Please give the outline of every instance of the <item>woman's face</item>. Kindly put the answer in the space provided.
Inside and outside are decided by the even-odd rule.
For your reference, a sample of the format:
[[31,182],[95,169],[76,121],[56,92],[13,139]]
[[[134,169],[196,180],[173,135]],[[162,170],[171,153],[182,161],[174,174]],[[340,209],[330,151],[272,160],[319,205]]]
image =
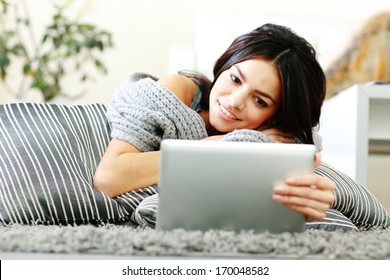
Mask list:
[[281,83],[277,69],[272,62],[261,58],[253,58],[236,64],[229,69],[221,73],[214,85],[210,94],[210,103],[209,120],[211,125],[219,132],[230,132],[236,129],[256,129],[273,117],[280,107],[281,101]]

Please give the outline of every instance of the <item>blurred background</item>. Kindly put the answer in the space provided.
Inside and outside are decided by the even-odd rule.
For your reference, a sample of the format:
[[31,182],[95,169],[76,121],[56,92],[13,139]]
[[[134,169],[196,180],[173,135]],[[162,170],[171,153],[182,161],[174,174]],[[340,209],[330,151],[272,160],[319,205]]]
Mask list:
[[[113,46],[106,48],[99,56],[106,69],[106,74],[94,73],[94,80],[82,82],[78,79],[66,77],[61,81],[63,88],[69,95],[83,93],[80,97],[73,99],[71,103],[109,102],[113,91],[132,71],[143,71],[159,76],[182,69],[192,69],[201,71],[210,76],[214,61],[235,37],[266,22],[272,22],[287,25],[310,41],[318,51],[319,59],[324,68],[342,51],[362,24],[372,15],[382,11],[390,11],[390,1],[384,0],[358,1],[346,0],[342,1],[278,0],[269,1],[257,0],[243,0],[239,1],[223,0],[205,1],[169,0],[159,1],[145,0],[141,1],[99,0],[36,0],[32,1],[20,1],[27,5],[30,20],[37,42],[41,39],[46,26],[52,23],[54,11],[53,5],[66,5],[65,14],[76,21],[90,23],[111,33]],[[9,91],[14,88],[19,89],[22,75],[18,63],[11,63],[8,69],[6,81],[0,79],[0,103],[10,102],[16,98]],[[28,101],[40,101],[41,98],[36,90],[26,90],[22,98]],[[14,23],[8,20],[0,22],[0,28]],[[89,72],[94,72],[94,64],[85,66]],[[21,0],[8,0],[10,5]],[[24,10],[23,5],[19,8],[21,15]]]

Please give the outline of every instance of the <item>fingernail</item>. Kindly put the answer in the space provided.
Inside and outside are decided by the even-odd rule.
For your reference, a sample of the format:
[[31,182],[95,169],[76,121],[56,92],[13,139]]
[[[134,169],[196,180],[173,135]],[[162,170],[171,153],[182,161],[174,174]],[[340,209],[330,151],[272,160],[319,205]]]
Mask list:
[[292,184],[296,183],[297,179],[296,181],[296,178],[292,177],[288,177],[287,179],[286,177],[286,183],[288,183]]
[[285,189],[285,187],[281,185],[276,185],[274,188],[274,190],[275,192],[281,194],[279,193],[284,193]]

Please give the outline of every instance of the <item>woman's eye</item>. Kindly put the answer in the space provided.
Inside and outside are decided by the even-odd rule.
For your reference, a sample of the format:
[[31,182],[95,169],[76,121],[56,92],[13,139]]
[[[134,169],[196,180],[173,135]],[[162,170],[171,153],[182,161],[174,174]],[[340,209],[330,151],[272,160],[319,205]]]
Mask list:
[[266,107],[267,105],[267,103],[262,99],[258,97],[255,97],[255,99],[256,103],[257,103],[262,107]]
[[241,83],[238,77],[232,74],[231,73],[230,77],[232,81],[236,84],[240,84]]

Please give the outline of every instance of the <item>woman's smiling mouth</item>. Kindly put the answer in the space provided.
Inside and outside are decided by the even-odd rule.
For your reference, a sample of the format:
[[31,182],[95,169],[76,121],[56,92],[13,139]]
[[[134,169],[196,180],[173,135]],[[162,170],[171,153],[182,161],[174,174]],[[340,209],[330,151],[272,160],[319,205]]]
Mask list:
[[218,101],[218,106],[220,110],[220,115],[226,120],[240,120],[239,118],[229,111],[219,102]]

